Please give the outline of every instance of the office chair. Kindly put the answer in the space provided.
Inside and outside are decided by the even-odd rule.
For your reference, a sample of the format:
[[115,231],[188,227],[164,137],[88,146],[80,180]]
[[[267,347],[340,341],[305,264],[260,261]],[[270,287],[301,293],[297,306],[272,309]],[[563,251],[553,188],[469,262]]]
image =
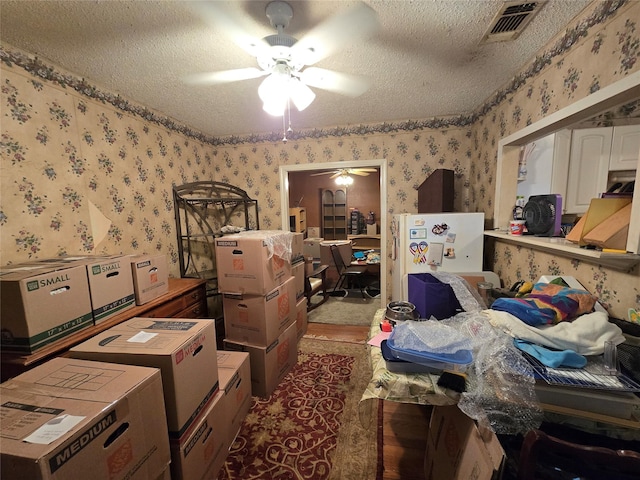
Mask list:
[[525,436],[521,448],[518,469],[518,480],[560,479],[591,480],[623,480],[640,479],[640,453],[632,450],[614,450],[606,447],[584,445],[570,442],[547,434],[539,430],[531,430]]
[[330,249],[334,263],[339,275],[339,279],[334,287],[333,292],[343,285],[347,278],[347,286],[354,284],[358,286],[363,298],[366,298],[363,285],[362,278],[368,268],[365,266],[351,265],[347,266],[344,261],[337,245],[330,245]]

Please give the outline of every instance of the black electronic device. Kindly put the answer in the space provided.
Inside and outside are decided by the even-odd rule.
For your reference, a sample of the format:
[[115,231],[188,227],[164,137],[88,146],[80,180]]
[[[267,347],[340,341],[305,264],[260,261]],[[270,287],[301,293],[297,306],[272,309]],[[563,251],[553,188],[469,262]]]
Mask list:
[[527,232],[534,235],[541,236],[552,237],[561,235],[562,196],[558,194],[549,194],[547,195],[534,195],[530,196],[523,209],[523,219],[525,220]]

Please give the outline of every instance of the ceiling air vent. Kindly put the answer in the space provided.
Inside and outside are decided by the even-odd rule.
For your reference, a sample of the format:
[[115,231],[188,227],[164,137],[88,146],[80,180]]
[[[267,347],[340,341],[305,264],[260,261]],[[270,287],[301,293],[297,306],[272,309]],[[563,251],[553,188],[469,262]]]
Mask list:
[[534,2],[528,1],[510,1],[503,4],[484,36],[482,42],[487,43],[508,41],[516,39],[519,35],[543,6],[544,0]]

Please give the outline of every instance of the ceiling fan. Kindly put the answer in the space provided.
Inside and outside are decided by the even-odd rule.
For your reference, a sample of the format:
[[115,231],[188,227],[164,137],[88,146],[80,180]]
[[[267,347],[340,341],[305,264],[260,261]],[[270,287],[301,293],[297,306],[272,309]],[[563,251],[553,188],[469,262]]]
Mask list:
[[332,174],[330,178],[336,178],[340,176],[347,176],[352,174],[362,176],[368,176],[371,172],[375,172],[378,170],[374,168],[348,168],[344,169],[341,169],[326,171],[310,174],[310,176],[315,176]]
[[380,28],[376,12],[365,4],[361,3],[322,22],[298,40],[283,32],[293,17],[293,8],[285,1],[272,1],[266,7],[266,15],[278,33],[261,38],[253,37],[242,25],[243,19],[233,14],[223,6],[223,2],[211,1],[188,2],[192,9],[216,29],[227,35],[241,48],[256,58],[259,67],[250,67],[189,75],[184,79],[188,83],[199,85],[212,85],[267,76],[258,89],[264,110],[273,115],[283,115],[290,99],[298,110],[303,110],[315,99],[315,93],[308,87],[313,87],[353,97],[359,96],[369,88],[369,82],[362,77],[311,66],[332,54],[342,46],[367,37]]

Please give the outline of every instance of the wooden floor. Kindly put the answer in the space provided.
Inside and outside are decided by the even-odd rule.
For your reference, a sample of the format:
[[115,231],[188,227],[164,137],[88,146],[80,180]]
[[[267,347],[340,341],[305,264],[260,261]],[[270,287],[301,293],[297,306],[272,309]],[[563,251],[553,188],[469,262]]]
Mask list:
[[[430,409],[428,406],[404,404],[395,402],[383,401],[383,471],[382,480],[424,480],[424,457]],[[369,326],[346,326],[309,323],[307,334],[345,341],[364,341],[368,340]]]

